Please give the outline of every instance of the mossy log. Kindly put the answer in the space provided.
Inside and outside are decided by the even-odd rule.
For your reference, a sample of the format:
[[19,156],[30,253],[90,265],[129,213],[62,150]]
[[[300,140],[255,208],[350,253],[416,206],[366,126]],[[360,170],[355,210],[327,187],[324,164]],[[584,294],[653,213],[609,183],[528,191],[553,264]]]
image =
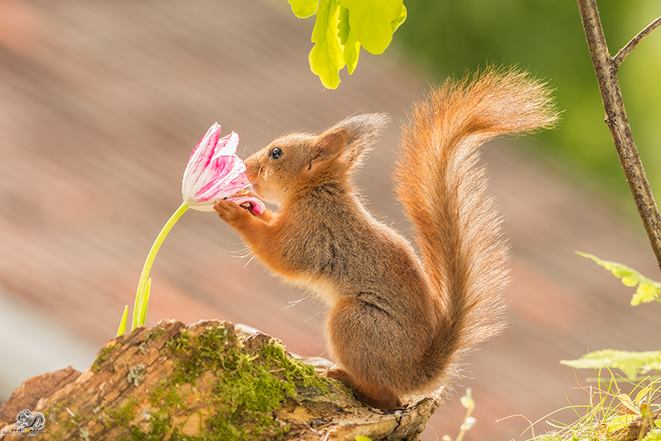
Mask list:
[[366,406],[357,400],[344,384],[321,375],[332,364],[323,358],[303,358],[287,353],[279,341],[246,326],[218,321],[203,321],[188,326],[178,321],[163,321],[152,329],[140,328],[129,334],[112,340],[102,348],[90,369],[81,373],[71,367],[31,378],[21,385],[0,408],[0,433],[7,433],[5,440],[18,439],[23,436],[13,431],[17,413],[25,408],[45,415],[46,425],[39,439],[56,440],[270,440],[355,440],[360,434],[375,440],[415,440],[439,402],[438,397],[420,397],[402,410],[383,412]]

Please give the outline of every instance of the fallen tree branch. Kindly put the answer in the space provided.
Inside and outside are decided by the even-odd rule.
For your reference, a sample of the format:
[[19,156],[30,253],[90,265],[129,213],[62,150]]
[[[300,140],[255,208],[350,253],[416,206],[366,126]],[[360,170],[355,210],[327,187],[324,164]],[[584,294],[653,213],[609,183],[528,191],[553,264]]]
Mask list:
[[[596,0],[577,0],[579,10],[598,83],[606,115],[605,119],[615,144],[619,159],[639,214],[643,222],[651,246],[661,269],[661,218],[633,137],[624,105],[617,76],[617,67],[613,58],[610,54],[605,38]],[[656,26],[654,22],[649,30],[631,45],[622,55],[622,59],[646,35]]]
[[340,382],[318,375],[330,366],[330,361],[319,358],[302,359],[288,354],[277,340],[244,326],[216,321],[204,321],[188,326],[176,321],[164,321],[152,329],[139,328],[130,334],[111,340],[99,353],[91,368],[81,374],[71,368],[35,377],[25,382],[0,409],[0,434],[9,433],[3,440],[25,439],[13,431],[17,412],[26,409],[45,414],[46,423],[40,439],[57,440],[149,440],[347,440],[354,441],[356,436],[365,435],[374,440],[415,440],[439,403],[438,397],[420,397],[405,408],[394,412],[384,412],[367,407],[354,398],[350,390]]

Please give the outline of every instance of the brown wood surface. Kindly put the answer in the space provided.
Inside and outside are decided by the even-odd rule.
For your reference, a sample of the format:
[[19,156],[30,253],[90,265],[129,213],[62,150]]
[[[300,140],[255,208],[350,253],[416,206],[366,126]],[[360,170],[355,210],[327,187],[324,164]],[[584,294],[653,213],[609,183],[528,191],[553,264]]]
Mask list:
[[[25,436],[15,424],[16,409],[28,408],[47,416],[46,426],[38,436],[42,439],[56,441],[75,439],[98,440],[144,439],[133,433],[149,434],[152,439],[169,439],[176,434],[207,439],[224,439],[228,433],[208,422],[212,418],[222,418],[227,424],[235,424],[243,417],[241,428],[248,434],[235,439],[298,441],[354,441],[358,434],[376,440],[415,441],[439,402],[442,389],[427,397],[418,397],[403,409],[385,412],[369,408],[356,399],[348,388],[337,380],[316,378],[325,389],[308,384],[292,369],[290,378],[281,373],[289,364],[270,361],[266,364],[269,374],[283,382],[291,381],[296,394],[281,402],[272,412],[263,412],[270,423],[243,415],[240,404],[233,403],[237,408],[218,411],[216,399],[222,401],[223,395],[216,390],[233,390],[248,385],[235,383],[244,375],[259,378],[243,364],[231,367],[233,357],[247,357],[255,367],[265,363],[264,349],[280,342],[252,328],[220,321],[202,321],[189,325],[172,320],[159,322],[154,328],[141,328],[111,341],[101,349],[92,368],[81,373],[70,368],[30,378],[0,408],[0,437],[6,441],[19,440]],[[212,339],[206,335],[225,336],[214,346],[223,357],[222,366],[216,366],[205,357],[195,358],[199,373],[183,381],[174,379],[192,359],[195,352],[209,351]],[[303,361],[313,364],[320,376],[333,365],[330,361],[317,358]],[[252,389],[232,397],[244,403],[250,403]],[[191,347],[173,345],[183,334]],[[298,359],[287,354],[290,363],[299,363]],[[233,369],[242,370],[242,375],[232,376]]]

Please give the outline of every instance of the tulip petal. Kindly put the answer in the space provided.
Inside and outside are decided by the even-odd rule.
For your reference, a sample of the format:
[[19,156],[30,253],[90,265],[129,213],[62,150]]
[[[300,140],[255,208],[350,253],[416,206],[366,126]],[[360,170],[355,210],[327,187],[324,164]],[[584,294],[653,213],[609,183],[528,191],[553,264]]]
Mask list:
[[[234,195],[244,189],[250,187],[250,183],[245,174],[246,167],[242,160],[235,154],[239,143],[239,135],[233,132],[221,138],[221,126],[215,122],[194,148],[182,178],[182,196],[184,201],[191,208],[202,211],[211,211],[214,202]],[[243,201],[251,204],[253,214],[264,212],[264,204],[255,198]]]
[[[232,185],[234,180],[243,175],[245,171],[245,166],[238,156],[221,156],[212,162],[203,175],[205,184],[195,194],[194,199],[198,202],[207,202],[213,199],[221,199],[237,192],[238,189],[235,190],[236,184]],[[241,188],[248,186],[249,182],[245,179]]]
[[191,156],[183,175],[182,184],[182,195],[185,200],[190,200],[195,193],[195,187],[199,178],[207,164],[210,162],[215,152],[216,143],[218,143],[221,131],[221,127],[218,123],[214,123],[196,145],[192,152]]
[[236,132],[231,132],[230,134],[225,136],[218,141],[216,148],[213,158],[216,158],[220,156],[226,156],[235,155],[239,142],[239,136]]

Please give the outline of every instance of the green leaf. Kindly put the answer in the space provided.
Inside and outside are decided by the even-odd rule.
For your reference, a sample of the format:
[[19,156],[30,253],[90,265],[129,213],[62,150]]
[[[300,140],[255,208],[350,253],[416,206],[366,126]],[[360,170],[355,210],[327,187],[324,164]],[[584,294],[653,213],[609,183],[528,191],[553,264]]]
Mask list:
[[406,19],[406,12],[403,4],[403,0],[382,0],[378,1],[352,0],[340,0],[341,5],[349,11],[349,26],[352,32],[355,32],[355,39],[369,52],[376,55],[383,53],[390,43],[394,32],[397,28]]
[[646,435],[642,440],[643,441],[661,441],[661,429],[654,429],[649,432]]
[[125,305],[125,307],[119,324],[116,336],[118,337],[124,335],[126,328],[128,313],[128,305]]
[[629,427],[639,416],[632,414],[626,414],[624,415],[619,415],[608,421],[607,425],[607,429],[608,433],[618,432],[618,431],[629,428]]
[[296,17],[304,19],[312,16],[317,12],[318,0],[288,0],[291,7],[292,11]]
[[654,282],[650,281],[641,281],[637,289],[632,298],[631,303],[634,307],[642,303],[648,303],[656,301],[661,301],[660,292],[661,294],[661,289]]
[[356,69],[360,53],[361,44],[356,39],[355,32],[352,32],[349,23],[349,10],[343,7],[340,7],[340,12],[338,28],[339,30],[338,34],[343,48],[343,55],[345,63],[347,67],[347,71],[351,76]]
[[402,5],[402,9],[399,17],[394,20],[391,24],[392,24],[393,33],[404,23],[407,17],[407,9],[405,5]]
[[623,372],[628,379],[635,380],[641,375],[653,370],[661,370],[661,351],[632,352],[616,350],[602,350],[589,353],[576,360],[562,360],[561,364],[573,367],[579,369],[596,369],[611,368],[618,369]]
[[637,286],[639,282],[637,278],[632,276],[625,276],[621,278],[621,282],[626,286],[629,287],[633,287]]
[[634,402],[639,406],[647,399],[649,399],[649,396],[653,389],[649,386],[643,388],[639,391],[634,399]]
[[348,9],[344,8],[345,7],[340,6],[338,21],[338,36],[342,45],[345,45],[348,39],[350,30],[349,23],[349,13]]
[[628,287],[637,287],[637,288],[631,300],[631,306],[637,306],[643,303],[661,302],[661,284],[648,278],[636,271],[622,264],[601,259],[591,254],[581,252],[577,252],[578,255],[591,259],[600,266],[608,270],[615,276],[620,279],[623,284]]
[[344,57],[347,68],[347,72],[351,75],[354,73],[358,63],[360,52],[361,47],[360,43],[356,41],[345,47]]
[[311,39],[314,44],[308,56],[311,71],[319,77],[325,88],[336,89],[341,82],[339,73],[346,65],[349,75],[353,74],[358,64],[361,48],[366,48],[371,54],[382,54],[392,41],[394,33],[407,18],[407,10],[402,0],[382,0],[376,1],[354,0],[288,0],[295,15],[300,18],[307,18],[317,13]]
[[309,54],[309,62],[311,71],[319,77],[324,87],[331,89],[337,88],[340,83],[339,71],[343,68],[345,64],[339,34],[339,27],[340,5],[338,0],[320,0],[311,41],[315,43]]
[[622,393],[617,396],[623,406],[630,410],[632,412],[639,416],[640,416],[641,412],[640,407],[635,404],[629,395]]

